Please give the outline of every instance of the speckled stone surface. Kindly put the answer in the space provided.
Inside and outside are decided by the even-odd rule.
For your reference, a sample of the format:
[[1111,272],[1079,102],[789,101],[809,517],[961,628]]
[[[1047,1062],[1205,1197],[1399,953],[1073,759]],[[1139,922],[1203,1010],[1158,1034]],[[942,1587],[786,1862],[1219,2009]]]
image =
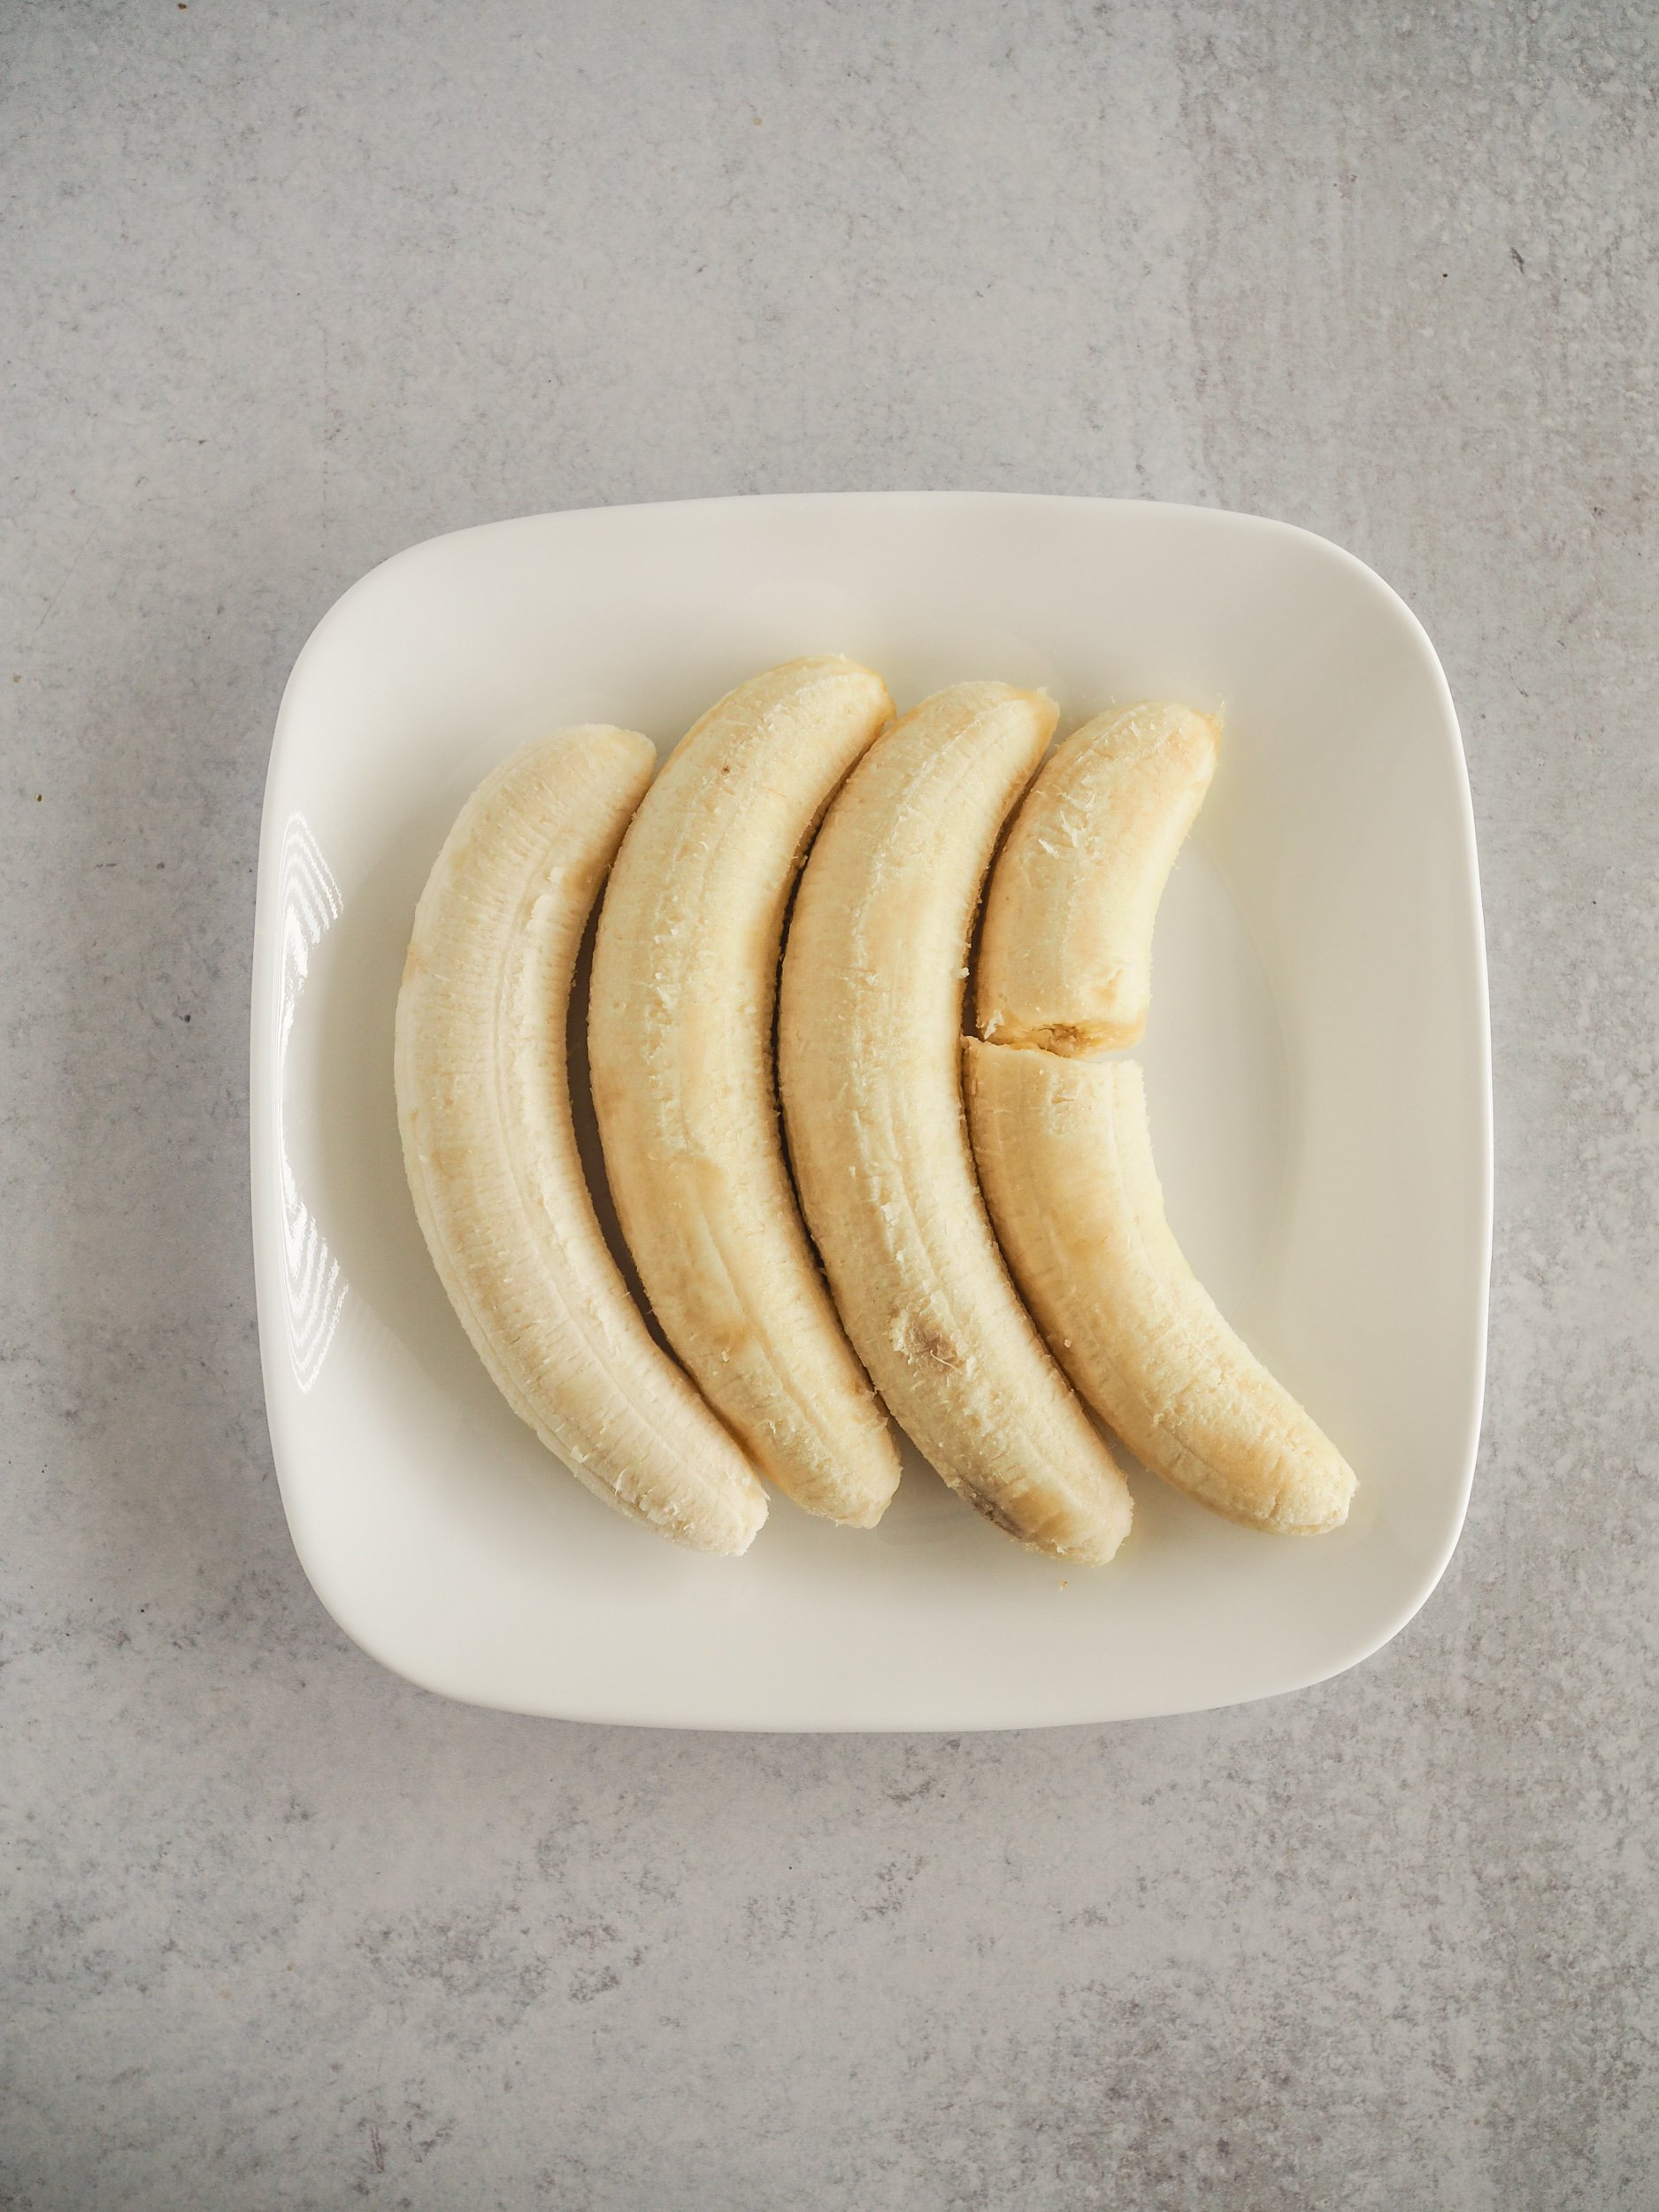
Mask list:
[[[1655,12],[1609,0],[1521,5],[766,0],[635,6],[373,0],[35,2],[4,12],[5,224],[4,935],[4,1885],[0,2202],[25,2212],[369,2206],[634,2212],[1344,2207],[1464,2212],[1659,2206],[1655,1345],[1659,1345],[1655,655]],[[1338,538],[1400,587],[1439,643],[1466,726],[1488,901],[1501,1158],[1488,1423],[1464,1544],[1427,1611],[1369,1665],[1291,1701],[1156,1724],[964,1740],[718,1739],[533,1724],[446,1705],[399,1683],[344,1642],[302,1578],[273,1481],[256,1350],[246,1188],[246,1037],[255,841],[266,749],[283,676],[319,613],[367,565],[432,532],[514,511],[747,489],[895,486],[1130,493],[1265,511]]]

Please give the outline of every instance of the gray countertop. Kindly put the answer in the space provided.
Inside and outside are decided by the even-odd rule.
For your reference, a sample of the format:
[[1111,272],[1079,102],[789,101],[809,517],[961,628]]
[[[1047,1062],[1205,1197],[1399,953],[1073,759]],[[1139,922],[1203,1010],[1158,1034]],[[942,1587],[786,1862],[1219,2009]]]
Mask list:
[[[4,1045],[6,1884],[0,2202],[31,2212],[335,2206],[964,2212],[970,2208],[1632,2208],[1659,2205],[1655,1870],[1656,973],[1655,49],[1649,7],[1145,2],[445,6],[375,0],[37,0],[4,19],[6,255],[19,285],[5,331]],[[300,1572],[270,1471],[250,1277],[245,1064],[255,841],[270,729],[284,676],[318,616],[369,565],[434,531],[518,511],[720,492],[899,486],[1131,494],[1263,511],[1335,537],[1399,588],[1436,639],[1464,721],[1481,846],[1492,964],[1500,1164],[1488,1416],[1467,1534],[1427,1610],[1368,1665],[1293,1699],[1167,1723],[959,1739],[728,1739],[536,1724],[442,1703],[384,1673],[334,1630]]]

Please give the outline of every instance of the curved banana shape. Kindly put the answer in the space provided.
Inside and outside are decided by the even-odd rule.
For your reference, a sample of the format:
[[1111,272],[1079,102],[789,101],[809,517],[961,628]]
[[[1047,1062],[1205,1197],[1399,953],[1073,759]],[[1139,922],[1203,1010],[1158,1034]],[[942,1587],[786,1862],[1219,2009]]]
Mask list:
[[442,850],[418,907],[396,1014],[396,1082],[406,1171],[422,1229],[441,1279],[482,1361],[514,1409],[589,1488],[626,1513],[698,1551],[741,1554],[766,1517],[765,1491],[737,1446],[673,1363],[653,1342],[603,1240],[581,1171],[572,1119],[566,1056],[566,1018],[578,947],[609,864],[655,767],[653,748],[638,733],[591,726],[563,730],[511,757],[469,799]]
[[1083,725],[1058,748],[1026,795],[995,869],[987,904],[976,985],[977,1024],[985,1039],[1078,1054],[1133,1044],[1144,1032],[1148,1003],[1153,926],[1163,887],[1213,775],[1220,732],[1217,722],[1173,704],[1143,703],[1105,713]]
[[1052,1348],[1087,1400],[1151,1470],[1220,1513],[1263,1531],[1316,1533],[1345,1520],[1356,1480],[1336,1448],[1234,1333],[1194,1275],[1168,1226],[1148,1138],[1142,1072],[1133,1062],[1084,1062],[967,1040],[964,1047],[967,1106],[981,1181],[1004,1253]]
[[989,1519],[1025,1543],[1080,1563],[1110,1560],[1128,1529],[1133,1507],[1121,1469],[1045,1349],[1007,1274],[974,1177],[958,1086],[961,1015],[972,924],[997,833],[1051,734],[1056,710],[1048,698],[994,683],[972,683],[935,695],[881,736],[833,803],[803,877],[784,958],[780,1023],[780,1085],[801,1200],[849,1336],[894,1413],[948,1482]]
[[772,1048],[777,975],[786,905],[813,833],[833,792],[893,712],[881,678],[846,659],[798,660],[740,686],[704,715],[676,748],[629,827],[606,891],[596,943],[589,1018],[589,1065],[607,1171],[625,1237],[654,1312],[675,1351],[761,1470],[806,1509],[860,1527],[875,1524],[896,1488],[901,1463],[885,1414],[849,1345],[814,1260],[789,1182],[779,1125]]

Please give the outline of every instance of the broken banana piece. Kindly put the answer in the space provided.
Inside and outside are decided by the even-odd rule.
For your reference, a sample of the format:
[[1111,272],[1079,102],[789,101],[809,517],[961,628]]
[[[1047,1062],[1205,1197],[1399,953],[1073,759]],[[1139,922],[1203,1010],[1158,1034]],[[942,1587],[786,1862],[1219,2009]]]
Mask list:
[[1083,1061],[968,1040],[964,1045],[966,1096],[979,1173],[1002,1248],[1051,1348],[1090,1404],[1142,1462],[1172,1485],[1230,1518],[1268,1532],[1312,1533],[1337,1527],[1347,1517],[1356,1479],[1336,1448],[1233,1332],[1194,1274],[1168,1225],[1148,1137],[1142,1071],[1133,1061]]

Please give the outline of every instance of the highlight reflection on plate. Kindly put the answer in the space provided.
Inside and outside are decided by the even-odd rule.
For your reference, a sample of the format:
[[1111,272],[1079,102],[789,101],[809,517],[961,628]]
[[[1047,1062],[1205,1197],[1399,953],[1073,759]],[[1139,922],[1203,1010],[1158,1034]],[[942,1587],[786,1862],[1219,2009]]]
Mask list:
[[[332,1342],[347,1289],[340,1268],[299,1187],[280,1119],[278,1140],[283,1222],[284,1302],[289,1354],[297,1386],[303,1394],[312,1389]],[[342,910],[340,891],[303,815],[291,814],[284,829],[280,868],[280,954],[276,1057],[280,1078],[286,1073],[288,1049],[302,995],[311,972],[314,953]]]

